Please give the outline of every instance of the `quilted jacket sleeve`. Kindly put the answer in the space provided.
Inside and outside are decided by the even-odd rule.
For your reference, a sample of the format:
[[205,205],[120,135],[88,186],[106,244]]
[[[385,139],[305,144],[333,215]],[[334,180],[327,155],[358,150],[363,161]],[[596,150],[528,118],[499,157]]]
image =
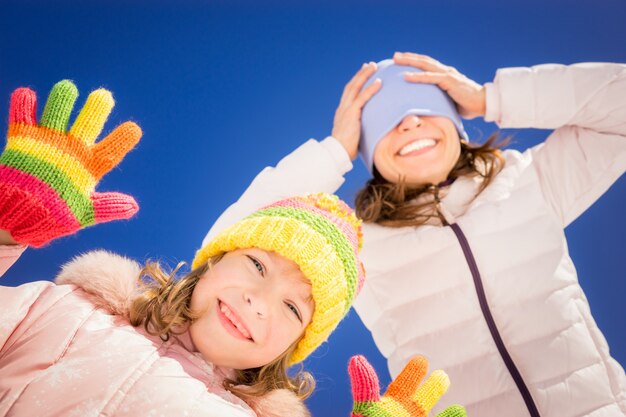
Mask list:
[[230,206],[217,220],[204,239],[203,246],[214,237],[217,233],[260,208],[277,200],[306,193],[321,192],[334,193],[342,184],[344,180],[343,175],[352,169],[352,164],[347,153],[335,138],[330,137],[320,142],[312,139],[306,142],[284,158],[274,167],[267,167],[258,174],[236,203]]
[[224,400],[216,396],[203,396],[202,398],[196,401],[190,411],[190,415],[196,416],[207,417],[262,417],[257,415],[251,410],[247,410],[242,407]]
[[555,129],[545,142],[530,150],[546,201],[565,227],[579,216],[613,184],[626,171],[626,65],[609,63],[583,63],[566,66],[554,64],[541,65],[528,68],[508,68],[499,70],[493,83],[487,83],[487,121],[494,121],[502,128],[530,128]]
[[[30,308],[44,290],[53,284],[50,282],[43,281],[25,284],[17,287],[12,287],[0,286],[0,358],[1,358],[7,341],[14,331],[28,314]],[[26,246],[19,246],[0,246],[0,275],[3,275],[18,258],[26,248]]]

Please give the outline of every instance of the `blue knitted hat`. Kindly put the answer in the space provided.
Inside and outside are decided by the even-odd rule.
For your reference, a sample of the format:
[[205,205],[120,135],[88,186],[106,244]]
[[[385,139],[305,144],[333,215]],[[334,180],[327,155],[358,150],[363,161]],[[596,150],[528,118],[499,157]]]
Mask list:
[[404,72],[422,72],[415,67],[396,65],[392,59],[380,61],[377,65],[378,69],[370,78],[363,88],[364,89],[378,78],[382,79],[382,87],[366,104],[363,109],[361,123],[361,135],[359,147],[359,152],[369,172],[373,172],[374,151],[379,141],[408,115],[429,116],[444,116],[448,118],[454,123],[461,138],[468,139],[454,102],[447,94],[436,85],[421,83],[412,83],[404,80]]

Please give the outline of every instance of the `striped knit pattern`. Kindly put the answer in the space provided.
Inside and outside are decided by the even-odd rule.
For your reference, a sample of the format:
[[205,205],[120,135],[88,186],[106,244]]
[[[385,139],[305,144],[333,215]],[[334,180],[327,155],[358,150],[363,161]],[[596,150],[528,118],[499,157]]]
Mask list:
[[0,190],[3,200],[0,204],[0,229],[7,229],[16,241],[38,247],[57,237],[73,233],[81,228],[97,223],[130,217],[139,209],[132,197],[117,193],[96,193],[95,188],[102,176],[119,163],[124,156],[135,146],[141,136],[141,129],[130,121],[119,126],[98,144],[94,143],[114,105],[111,93],[103,88],[91,93],[69,132],[65,132],[78,93],[72,82],[65,80],[55,85],[49,95],[39,125],[36,119],[36,93],[28,88],[21,88],[14,91],[11,98],[6,148],[0,157]]
[[358,256],[362,242],[361,223],[350,208],[336,196],[323,193],[319,193],[282,200],[261,209],[223,231],[197,253],[191,267],[197,268],[214,256],[237,249],[254,247],[275,252],[296,263],[302,272],[311,282],[311,289],[315,307],[311,322],[308,326],[291,359],[291,365],[300,362],[326,340],[347,312],[363,283],[365,272]]
[[[423,357],[419,356],[412,359],[398,376],[390,385],[385,394],[381,398],[378,378],[373,368],[363,356],[358,355],[351,358],[348,369],[352,385],[354,403],[351,417],[426,417],[432,408],[449,387],[450,382],[444,371],[436,370],[421,384],[428,370],[428,361]],[[465,409],[461,406],[454,405],[439,413],[436,417],[466,417]]]

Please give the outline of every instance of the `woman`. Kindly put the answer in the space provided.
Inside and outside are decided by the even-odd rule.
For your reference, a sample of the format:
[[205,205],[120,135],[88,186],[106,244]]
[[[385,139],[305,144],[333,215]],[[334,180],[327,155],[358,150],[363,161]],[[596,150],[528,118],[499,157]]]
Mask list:
[[[499,70],[493,82],[481,86],[431,57],[409,53],[394,55],[394,65],[366,64],[346,86],[335,117],[332,138],[307,142],[275,166],[260,173],[240,200],[224,214],[209,233],[206,239],[251,210],[284,194],[313,191],[334,192],[340,185],[359,149],[374,177],[357,196],[357,213],[366,220],[362,256],[369,278],[354,306],[384,354],[394,377],[413,354],[424,354],[434,366],[446,369],[453,382],[446,401],[463,403],[471,416],[607,416],[626,415],[626,379],[622,367],[610,356],[605,339],[595,323],[568,253],[563,229],[592,204],[626,170],[626,65],[614,64],[547,65]],[[482,117],[504,128],[533,128],[554,129],[545,142],[522,153],[514,150],[499,151],[492,138],[483,147],[468,143],[457,110],[463,117]],[[394,92],[418,89],[407,103],[385,89]],[[404,71],[403,88],[393,87]]]

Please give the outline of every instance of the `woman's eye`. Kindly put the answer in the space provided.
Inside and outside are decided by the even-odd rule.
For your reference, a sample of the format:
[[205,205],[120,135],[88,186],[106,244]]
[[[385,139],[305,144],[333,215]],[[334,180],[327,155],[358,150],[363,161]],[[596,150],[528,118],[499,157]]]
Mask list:
[[302,319],[298,310],[296,306],[290,303],[286,303],[288,307],[295,315],[300,322],[302,322]]
[[247,257],[250,259],[261,275],[264,275],[264,268],[262,264],[256,259],[250,256]]

